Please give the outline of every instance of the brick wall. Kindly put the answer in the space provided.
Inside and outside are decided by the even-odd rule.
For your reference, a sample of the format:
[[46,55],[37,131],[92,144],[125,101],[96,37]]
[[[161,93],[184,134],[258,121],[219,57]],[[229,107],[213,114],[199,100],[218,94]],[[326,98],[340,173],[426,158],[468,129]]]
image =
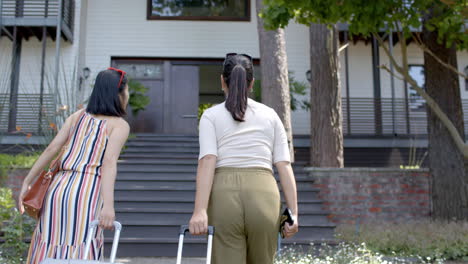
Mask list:
[[357,221],[363,222],[376,220],[399,221],[411,220],[430,216],[430,175],[428,169],[412,170],[405,170],[385,168],[346,168],[342,169],[328,168],[308,168],[310,176],[314,178],[314,187],[319,189],[318,197],[324,201],[323,209],[329,212],[329,219],[336,223],[346,223],[353,224]]

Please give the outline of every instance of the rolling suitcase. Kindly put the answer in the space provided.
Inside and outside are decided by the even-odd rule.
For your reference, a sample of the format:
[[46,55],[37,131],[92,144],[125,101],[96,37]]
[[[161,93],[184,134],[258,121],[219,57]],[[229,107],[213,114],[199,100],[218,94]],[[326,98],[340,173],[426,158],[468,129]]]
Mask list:
[[[182,225],[180,229],[179,236],[179,241],[177,257],[177,264],[181,264],[182,259],[182,255],[184,239],[185,235],[189,230],[189,226],[187,225]],[[208,226],[208,236],[207,253],[207,257],[206,255],[207,260],[206,264],[211,264],[212,243],[213,241],[214,231],[214,227],[212,226]]]
[[[88,260],[68,259],[70,260],[62,259],[54,259],[48,258],[42,261],[40,264],[120,264],[115,262],[115,261],[122,225],[118,222],[114,220],[114,226],[115,230],[110,259],[110,262],[104,262],[92,260]],[[85,248],[84,259],[87,259],[88,257],[91,245],[91,241],[94,234],[99,223],[99,220],[95,220],[90,223],[89,231],[86,240]]]

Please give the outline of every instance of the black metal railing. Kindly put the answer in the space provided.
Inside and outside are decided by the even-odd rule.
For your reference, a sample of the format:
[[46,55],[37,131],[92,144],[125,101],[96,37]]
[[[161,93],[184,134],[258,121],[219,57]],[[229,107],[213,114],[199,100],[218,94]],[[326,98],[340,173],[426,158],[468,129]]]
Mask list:
[[[405,99],[395,99],[395,100],[384,98],[377,101],[372,98],[342,98],[343,124],[343,133],[347,136],[370,136],[427,135],[427,119],[426,106],[424,102],[419,100],[410,100],[407,105]],[[49,127],[49,120],[53,120],[55,108],[54,103],[54,98],[52,94],[45,94],[43,98],[43,106],[41,111],[39,94],[19,94],[18,98],[16,124],[23,132],[37,132],[40,124],[44,127]],[[8,128],[9,100],[10,98],[9,94],[0,94],[0,132],[7,132]],[[468,99],[462,100],[464,112],[465,132],[468,136]],[[376,120],[374,108],[376,104],[380,104],[381,113],[381,117]],[[39,123],[39,112],[42,111],[42,121]],[[383,131],[380,134],[376,131]],[[349,107],[347,103],[349,100]]]
[[[75,5],[75,0],[1,0],[1,17],[6,19],[11,18],[34,19],[53,18],[57,18],[59,15],[60,1],[63,1],[62,8],[62,18],[65,25],[72,31],[73,29]],[[32,23],[26,23],[23,21],[20,25],[26,24],[30,25]]]
[[[405,135],[427,135],[427,118],[426,105],[424,101],[419,99],[410,99],[407,104],[404,98],[398,99],[384,98],[377,100],[373,98],[343,98],[342,102],[343,118],[343,133],[346,135],[380,135],[384,136]],[[465,134],[468,134],[468,99],[462,100],[464,114]],[[375,105],[380,105],[381,112],[381,116],[376,117],[375,112]],[[349,100],[349,107],[347,103]],[[380,133],[376,132],[383,131]]]
[[[42,102],[42,110],[41,106],[40,94],[18,94],[17,102],[16,131],[18,133],[36,133],[40,132],[40,124],[42,129],[48,129],[55,120],[55,113],[54,96],[51,94],[44,94]],[[10,95],[8,94],[0,94],[0,133],[5,133],[8,131],[9,115],[10,109],[9,105]]]

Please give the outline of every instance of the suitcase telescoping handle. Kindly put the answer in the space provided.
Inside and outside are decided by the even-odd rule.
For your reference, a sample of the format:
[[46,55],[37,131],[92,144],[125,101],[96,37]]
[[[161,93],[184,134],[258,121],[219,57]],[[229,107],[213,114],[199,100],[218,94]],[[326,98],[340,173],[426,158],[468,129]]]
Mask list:
[[[179,241],[177,257],[177,264],[181,264],[182,258],[183,244],[185,235],[189,230],[189,226],[187,225],[183,225],[180,227],[179,236]],[[213,238],[215,230],[213,226],[208,226],[208,234],[207,255],[207,264],[211,264],[211,258],[212,246]]]
[[[113,223],[115,231],[114,232],[114,236],[111,253],[110,260],[111,264],[115,262],[116,255],[122,226],[119,222],[115,221]],[[89,254],[92,239],[96,230],[97,225],[98,227],[99,221],[95,220],[90,223],[89,230],[86,241],[84,257],[84,259],[87,259]]]

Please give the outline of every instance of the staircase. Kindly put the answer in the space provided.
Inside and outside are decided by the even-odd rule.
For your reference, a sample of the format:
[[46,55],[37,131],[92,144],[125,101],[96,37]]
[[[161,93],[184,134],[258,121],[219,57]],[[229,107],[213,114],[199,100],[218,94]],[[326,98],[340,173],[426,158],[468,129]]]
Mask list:
[[[118,256],[126,257],[139,256],[176,256],[179,226],[188,223],[192,213],[195,194],[195,182],[198,153],[198,138],[194,136],[139,134],[134,138],[129,140],[119,162],[118,169],[118,174],[115,186],[115,203],[116,217],[123,225],[119,247]],[[299,161],[294,166],[298,189],[298,194],[300,213],[300,232],[292,239],[283,241],[283,245],[291,244],[308,245],[312,242],[324,242],[333,241],[334,225],[327,221],[327,213],[322,210],[322,201],[317,199],[317,190],[311,187],[312,180],[301,170],[305,163]],[[205,240],[201,237],[192,237],[188,236],[185,241],[184,250],[184,256],[203,256],[206,249]],[[106,252],[109,252],[110,241],[106,240]],[[111,239],[111,235],[106,232],[106,238]]]

